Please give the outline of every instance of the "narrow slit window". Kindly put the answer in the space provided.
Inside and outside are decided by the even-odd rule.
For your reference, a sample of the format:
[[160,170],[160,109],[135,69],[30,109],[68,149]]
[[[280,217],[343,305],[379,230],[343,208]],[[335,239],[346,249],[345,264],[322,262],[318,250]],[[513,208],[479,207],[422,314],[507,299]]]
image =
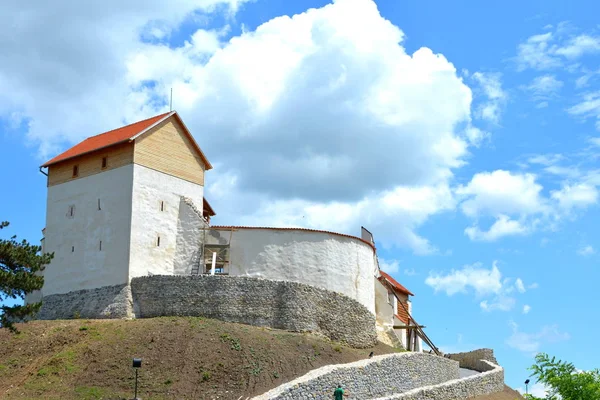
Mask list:
[[98,201],[98,210],[101,210],[101,202],[99,198]]
[[78,165],[74,165],[73,168],[73,177],[77,177],[78,175]]
[[103,169],[107,167],[107,157],[103,157],[102,160],[102,167]]
[[100,239],[99,246],[99,250],[102,251],[102,242]]
[[157,236],[157,245],[156,243],[157,247],[160,247],[160,240],[161,240],[160,236]]
[[72,252],[74,252],[74,246],[72,246]]
[[72,217],[74,216],[74,206],[70,206],[69,209],[69,216]]
[[160,211],[164,211],[164,201],[161,201],[160,204]]

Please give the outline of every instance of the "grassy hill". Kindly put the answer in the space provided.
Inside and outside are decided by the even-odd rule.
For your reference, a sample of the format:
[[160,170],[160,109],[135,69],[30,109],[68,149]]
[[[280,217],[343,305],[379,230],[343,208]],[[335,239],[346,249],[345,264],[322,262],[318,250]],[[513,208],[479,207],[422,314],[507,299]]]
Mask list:
[[[167,317],[151,319],[127,320],[94,320],[38,321],[16,325],[21,332],[16,335],[0,328],[0,399],[133,399],[134,373],[131,366],[133,356],[144,359],[139,376],[138,396],[143,399],[238,399],[257,395],[324,365],[351,362],[366,358],[372,350],[376,355],[398,351],[381,343],[373,348],[357,350],[313,335],[299,334],[201,318]],[[522,397],[507,387],[504,392],[472,400],[514,400]]]
[[393,348],[380,344],[374,348],[357,350],[309,334],[298,334],[201,318],[167,318],[128,320],[92,320],[38,321],[16,325],[22,333],[15,335],[0,329],[0,399],[133,399],[134,372],[131,367],[132,357],[139,357],[144,360],[139,376],[138,396],[144,399],[235,399],[259,394],[321,366],[337,363],[346,363],[366,358],[371,351],[380,354],[395,352]]

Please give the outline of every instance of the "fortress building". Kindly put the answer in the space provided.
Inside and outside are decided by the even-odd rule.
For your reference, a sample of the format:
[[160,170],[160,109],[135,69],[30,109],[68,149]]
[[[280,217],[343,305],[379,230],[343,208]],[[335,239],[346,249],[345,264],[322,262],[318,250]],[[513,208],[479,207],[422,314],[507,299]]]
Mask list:
[[[339,310],[336,317],[348,321],[355,317],[382,340],[388,342],[399,341],[411,350],[421,350],[421,341],[410,335],[413,330],[401,327],[414,324],[409,296],[413,294],[379,268],[374,240],[370,232],[362,227],[361,237],[310,229],[210,225],[215,212],[204,196],[205,173],[213,167],[176,111],[172,111],[88,138],[42,165],[40,170],[46,174],[48,190],[43,245],[43,252],[54,252],[54,258],[44,271],[45,282],[42,290],[27,297],[28,302],[44,300],[39,319],[72,318],[75,314],[85,318],[120,318],[175,314],[205,315],[210,304],[211,316],[224,312],[227,320],[300,330],[328,330],[318,313],[308,313],[293,305],[294,301],[319,302],[319,307],[336,304]],[[261,317],[255,308],[266,306],[272,313],[271,319]],[[265,299],[260,305],[252,299],[261,296]],[[313,290],[319,295],[304,296]]]

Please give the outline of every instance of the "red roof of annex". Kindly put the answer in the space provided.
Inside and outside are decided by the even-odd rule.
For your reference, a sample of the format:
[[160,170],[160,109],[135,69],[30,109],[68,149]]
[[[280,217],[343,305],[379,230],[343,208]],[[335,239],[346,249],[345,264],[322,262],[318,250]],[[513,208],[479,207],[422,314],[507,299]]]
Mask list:
[[395,289],[405,294],[414,296],[414,294],[407,289],[388,274],[383,271],[380,270],[381,277],[388,281]]

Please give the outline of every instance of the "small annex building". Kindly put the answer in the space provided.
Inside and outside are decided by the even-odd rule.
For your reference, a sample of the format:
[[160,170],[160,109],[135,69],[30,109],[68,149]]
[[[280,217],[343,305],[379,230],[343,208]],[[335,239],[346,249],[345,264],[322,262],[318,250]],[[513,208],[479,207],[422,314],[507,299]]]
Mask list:
[[[123,296],[134,278],[157,275],[214,275],[254,277],[278,281],[290,281],[340,293],[360,303],[376,317],[378,334],[385,343],[399,341],[408,349],[420,351],[421,345],[404,326],[414,324],[409,296],[414,295],[389,275],[380,270],[373,235],[363,227],[360,237],[328,231],[299,228],[228,226],[212,225],[211,221],[217,214],[204,196],[205,174],[213,167],[177,112],[172,111],[88,138],[46,162],[39,169],[47,175],[46,223],[42,241],[43,252],[54,252],[54,258],[44,271],[45,284],[42,290],[27,297],[27,303],[51,296],[55,299],[76,292],[93,290],[98,293],[107,288],[104,297],[110,297],[116,287]],[[102,317],[117,318],[135,316],[135,306],[124,312],[117,307],[88,312],[87,318]],[[68,310],[54,311],[43,315],[67,317]]]

